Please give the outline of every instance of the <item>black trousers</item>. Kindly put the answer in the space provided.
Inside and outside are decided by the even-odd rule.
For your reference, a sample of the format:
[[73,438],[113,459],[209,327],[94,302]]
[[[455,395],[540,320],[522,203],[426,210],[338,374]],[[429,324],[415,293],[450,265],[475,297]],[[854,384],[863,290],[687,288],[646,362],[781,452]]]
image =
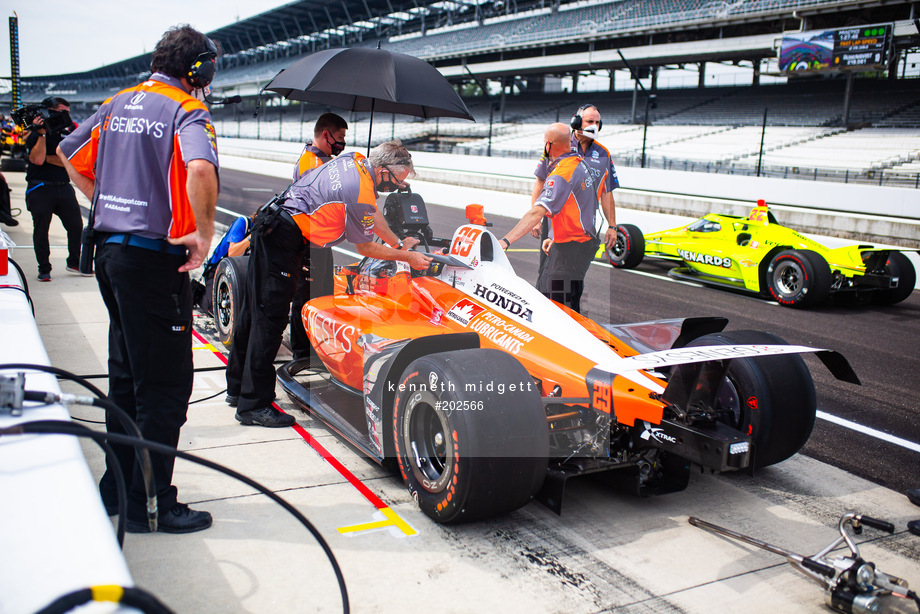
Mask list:
[[26,203],[33,220],[33,244],[38,266],[38,273],[49,273],[52,269],[50,258],[49,230],[54,214],[59,217],[67,233],[68,254],[66,265],[73,268],[79,267],[83,220],[73,187],[69,184],[57,185],[45,185],[35,188],[31,185],[27,188]]
[[[96,278],[109,316],[109,398],[135,420],[145,439],[177,448],[181,426],[185,423],[194,378],[191,343],[192,310],[190,281],[187,273],[179,273],[178,269],[187,259],[183,256],[117,244],[104,244],[97,249],[95,261]],[[117,500],[116,487],[111,468],[113,462],[119,462],[128,483],[128,518],[141,521],[146,517],[143,475],[133,447],[114,446],[116,458],[106,457],[107,469],[99,484],[103,500],[111,505]],[[151,453],[159,510],[164,513],[176,504],[177,489],[171,484],[175,457]],[[124,433],[125,429],[116,417],[108,415],[106,421],[108,432]]]
[[318,297],[332,295],[334,291],[333,262],[333,253],[331,248],[318,247],[310,244],[304,252],[302,264],[306,268],[307,272],[300,271],[297,277],[297,285],[291,307],[290,333],[293,358],[296,360],[309,358],[311,354],[311,346],[303,325],[302,316],[303,307],[308,300]]
[[544,268],[538,280],[537,289],[547,297],[565,305],[575,311],[580,313],[580,305],[584,287],[584,279],[591,262],[600,244],[599,238],[592,238],[584,242],[575,242],[553,243]]
[[274,398],[276,377],[273,363],[281,344],[283,332],[288,323],[288,315],[296,284],[295,276],[300,272],[306,243],[298,226],[291,221],[280,219],[269,235],[265,236],[264,227],[258,226],[258,219],[251,236],[252,247],[245,292],[242,302],[238,326],[235,330],[226,372],[228,394],[239,396],[237,411],[241,413],[270,406]]

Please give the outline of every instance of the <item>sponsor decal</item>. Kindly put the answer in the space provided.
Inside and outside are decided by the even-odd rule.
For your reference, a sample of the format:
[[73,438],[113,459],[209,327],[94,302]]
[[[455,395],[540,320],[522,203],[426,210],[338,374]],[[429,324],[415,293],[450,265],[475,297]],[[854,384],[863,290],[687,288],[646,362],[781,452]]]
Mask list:
[[530,304],[524,298],[509,290],[496,283],[492,283],[490,287],[495,290],[504,294],[519,302],[524,305]]
[[599,152],[596,150],[595,149],[592,153],[592,158],[595,160],[599,159]]
[[486,309],[469,299],[463,299],[458,302],[447,312],[447,316],[465,326],[469,326],[471,320],[472,320]]
[[436,326],[441,324],[442,318],[445,312],[440,309],[435,309],[429,321],[432,324]]
[[532,310],[517,300],[477,283],[474,291],[474,295],[482,298],[486,301],[502,310],[531,323],[533,314]]
[[660,443],[678,444],[677,438],[667,434],[664,430],[659,427],[653,427],[650,423],[643,421],[644,429],[639,438],[647,441],[654,440]]
[[746,259],[742,259],[739,263],[742,267],[748,268],[753,267],[757,265],[757,263],[749,259],[744,258]]
[[138,92],[130,100],[128,105],[125,105],[124,109],[131,110],[143,110],[144,107],[140,104],[142,100],[146,97],[146,92]]
[[683,259],[689,262],[695,262],[697,263],[726,268],[731,268],[733,264],[731,258],[726,258],[679,249],[678,252]]
[[131,134],[142,134],[156,138],[163,138],[165,134],[166,124],[162,122],[152,120],[140,117],[133,117],[113,116],[108,119],[103,130]]
[[418,209],[417,205],[411,205],[410,208],[411,212],[414,213],[418,213]]
[[684,362],[695,362],[736,358],[751,356],[781,354],[786,353],[791,348],[795,351],[794,346],[727,346],[697,347],[688,347],[632,356],[623,360],[642,366],[638,367],[644,369],[654,366],[677,364]]
[[356,333],[355,326],[336,321],[314,310],[310,310],[307,317],[307,324],[310,331],[310,335],[315,344],[332,343],[336,349],[340,349],[350,353],[352,349],[352,339]]
[[374,218],[373,214],[367,213],[363,216],[361,222],[362,226],[366,228],[371,228],[374,224]]
[[518,354],[524,345],[533,340],[534,336],[516,325],[490,312],[485,312],[470,325],[470,329],[479,334],[499,347],[513,354]]

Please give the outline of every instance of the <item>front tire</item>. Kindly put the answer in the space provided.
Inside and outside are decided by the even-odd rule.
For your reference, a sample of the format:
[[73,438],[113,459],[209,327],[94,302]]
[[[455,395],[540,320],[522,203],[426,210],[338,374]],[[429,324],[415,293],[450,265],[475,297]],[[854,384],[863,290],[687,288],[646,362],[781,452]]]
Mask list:
[[617,239],[613,249],[606,249],[607,258],[611,265],[616,268],[631,269],[636,267],[643,261],[645,250],[645,240],[644,236],[639,228],[630,224],[617,225]]
[[233,336],[238,320],[243,298],[243,294],[246,290],[246,280],[248,271],[249,259],[247,255],[237,257],[225,257],[219,263],[213,281],[212,298],[213,302],[212,311],[215,324],[220,342],[228,349],[232,346]]
[[791,307],[805,307],[823,303],[829,297],[832,280],[831,272],[828,263],[817,253],[810,250],[786,250],[777,254],[770,263],[766,272],[767,285],[771,295],[780,304]]
[[898,277],[898,287],[879,291],[872,295],[872,302],[879,305],[891,305],[905,300],[913,291],[916,284],[916,272],[910,260],[902,252],[891,251],[886,264],[886,272],[892,277]]
[[[717,396],[717,409],[723,412],[723,422],[749,435],[754,443],[754,467],[759,468],[778,463],[790,457],[805,445],[813,429],[816,415],[816,392],[810,372],[801,356],[793,354],[735,359],[731,361],[726,380]],[[787,345],[786,341],[773,334],[759,331],[743,330],[704,335],[690,342],[687,346],[724,345]]]
[[540,488],[546,473],[549,449],[548,425],[540,396],[531,377],[517,360],[502,351],[490,349],[466,349],[423,356],[410,363],[397,384],[393,432],[399,469],[410,493],[425,514],[441,524],[473,521],[507,513],[527,503]]

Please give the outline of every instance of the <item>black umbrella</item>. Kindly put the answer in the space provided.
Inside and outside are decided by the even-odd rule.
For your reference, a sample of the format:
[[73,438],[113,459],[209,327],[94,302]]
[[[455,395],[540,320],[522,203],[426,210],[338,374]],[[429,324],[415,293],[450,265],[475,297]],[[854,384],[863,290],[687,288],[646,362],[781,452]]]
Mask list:
[[418,117],[456,117],[475,121],[460,97],[446,79],[433,67],[423,60],[405,54],[370,48],[340,48],[319,51],[297,61],[274,77],[263,89],[278,93],[289,99],[317,103],[354,111],[370,111],[372,127],[374,111],[402,114]]

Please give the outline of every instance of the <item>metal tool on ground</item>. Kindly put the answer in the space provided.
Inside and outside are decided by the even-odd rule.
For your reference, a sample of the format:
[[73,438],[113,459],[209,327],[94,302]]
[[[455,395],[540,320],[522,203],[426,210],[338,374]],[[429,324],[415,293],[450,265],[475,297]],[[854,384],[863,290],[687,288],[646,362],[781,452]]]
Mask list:
[[[711,532],[729,537],[785,557],[791,566],[825,588],[825,603],[830,608],[846,614],[875,614],[883,611],[883,597],[893,595],[914,600],[920,612],[920,599],[914,591],[909,590],[907,581],[883,572],[861,557],[858,547],[847,529],[850,525],[854,534],[861,534],[864,525],[888,533],[894,533],[894,524],[855,513],[847,513],[841,517],[838,526],[840,536],[814,555],[804,556],[783,548],[693,517],[689,518],[689,524]],[[841,554],[834,557],[828,555],[845,543],[850,554]]]

